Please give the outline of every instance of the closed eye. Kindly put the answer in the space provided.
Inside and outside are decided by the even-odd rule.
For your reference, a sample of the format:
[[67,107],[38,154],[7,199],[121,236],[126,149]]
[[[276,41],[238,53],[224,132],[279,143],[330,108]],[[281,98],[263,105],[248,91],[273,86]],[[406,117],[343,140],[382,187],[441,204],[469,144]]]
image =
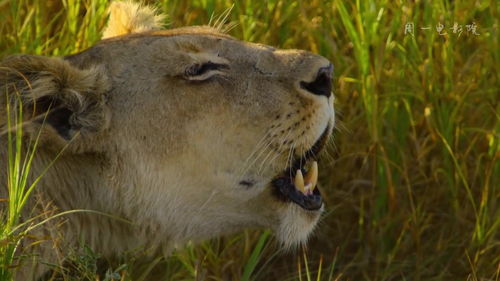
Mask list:
[[223,70],[230,68],[227,64],[220,64],[209,61],[205,63],[198,63],[191,66],[186,69],[184,74],[184,78],[188,80],[201,81],[206,80],[217,74],[224,74]]

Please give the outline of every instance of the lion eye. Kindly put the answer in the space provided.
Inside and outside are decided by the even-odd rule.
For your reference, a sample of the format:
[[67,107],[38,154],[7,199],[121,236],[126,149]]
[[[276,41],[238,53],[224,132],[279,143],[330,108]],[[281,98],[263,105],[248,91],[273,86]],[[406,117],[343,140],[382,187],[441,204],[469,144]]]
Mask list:
[[220,74],[224,73],[221,70],[230,68],[225,64],[220,64],[209,61],[209,62],[204,63],[200,64],[200,63],[192,65],[186,69],[184,74],[184,78],[188,80],[199,80],[197,81],[205,80],[211,77],[216,74]]

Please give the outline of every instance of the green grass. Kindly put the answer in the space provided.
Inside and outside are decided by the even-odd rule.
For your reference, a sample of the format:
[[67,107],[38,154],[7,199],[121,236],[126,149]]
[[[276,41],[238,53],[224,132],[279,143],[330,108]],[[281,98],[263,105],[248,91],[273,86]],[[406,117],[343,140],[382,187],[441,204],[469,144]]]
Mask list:
[[[354,1],[336,0],[286,1],[160,0],[153,3],[168,14],[169,28],[224,20],[225,12],[234,5],[225,22],[235,26],[228,32],[237,38],[284,48],[306,49],[328,57],[335,66],[335,90],[339,124],[330,156],[323,160],[321,179],[328,210],[307,250],[284,254],[276,253],[277,247],[265,232],[249,231],[195,245],[187,245],[166,262],[169,280],[500,280],[500,115],[498,1]],[[98,41],[105,22],[106,0],[89,0],[0,0],[0,58],[15,53],[65,55],[85,49]],[[405,23],[414,23],[414,35],[404,34]],[[467,32],[466,24],[477,24],[477,36]],[[451,28],[455,22],[464,27],[460,37]],[[440,36],[435,29],[441,23],[448,35]],[[125,267],[116,274],[127,276]]]
[[5,209],[0,210],[0,218],[2,222],[0,225],[0,280],[11,280],[13,271],[10,269],[17,263],[15,254],[22,240],[29,232],[32,227],[29,220],[22,222],[21,217],[22,213],[28,199],[41,176],[41,174],[32,184],[28,184],[28,179],[31,166],[38,142],[39,136],[32,140],[29,149],[24,149],[22,144],[23,130],[22,122],[23,118],[23,113],[22,106],[13,108],[7,103],[6,113],[7,115],[7,126],[6,130],[7,138],[7,181],[6,186],[9,196]]

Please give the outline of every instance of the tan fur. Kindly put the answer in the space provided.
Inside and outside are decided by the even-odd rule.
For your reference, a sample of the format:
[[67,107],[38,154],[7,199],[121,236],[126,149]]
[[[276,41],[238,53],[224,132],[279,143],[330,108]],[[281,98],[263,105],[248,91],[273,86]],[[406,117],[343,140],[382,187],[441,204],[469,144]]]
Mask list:
[[127,34],[132,33],[139,33],[148,31],[159,30],[165,17],[162,15],[157,15],[154,10],[149,7],[130,1],[116,1],[111,4],[109,9],[110,11],[110,19],[106,28],[103,33],[103,39]]
[[[0,65],[0,89],[11,96],[18,92],[26,109],[27,136],[34,136],[42,128],[42,144],[38,147],[32,170],[32,180],[46,168],[61,149],[67,146],[65,151],[43,177],[36,188],[36,194],[25,211],[51,209],[53,213],[77,209],[91,210],[102,214],[82,212],[65,216],[65,224],[57,220],[38,231],[37,235],[53,237],[47,241],[25,250],[38,253],[43,261],[56,264],[73,248],[82,242],[106,257],[118,256],[125,251],[140,249],[153,253],[160,251],[167,253],[174,247],[190,240],[198,241],[251,227],[272,228],[285,247],[304,243],[318,221],[321,211],[306,211],[294,203],[282,201],[275,196],[270,181],[290,165],[290,159],[300,156],[313,145],[327,127],[332,130],[334,123],[333,97],[317,96],[299,87],[300,81],[313,81],[319,68],[329,64],[325,58],[299,50],[277,50],[267,46],[242,42],[209,28],[194,27],[162,32],[132,34],[106,40],[81,53],[63,58],[49,58],[33,56],[18,56],[6,59]],[[60,107],[67,108],[70,113],[70,140],[61,136],[50,124],[40,125],[40,114],[32,107],[36,100],[45,96],[51,96]],[[206,81],[191,81],[184,76],[187,68],[209,61],[228,65]],[[0,143],[5,144],[6,111],[1,111],[0,124],[4,128]],[[6,167],[6,149],[3,144],[0,149],[1,165]],[[0,196],[5,197],[5,174],[1,173]],[[19,273],[18,280],[27,280],[28,271]],[[39,268],[36,275],[48,269],[37,262]],[[242,186],[241,181],[252,182],[253,187]],[[5,98],[1,98],[1,110],[5,107]]]
[[[108,91],[110,86],[103,67],[96,64],[86,69],[79,69],[71,66],[68,61],[58,58],[50,58],[38,56],[21,55],[4,59],[0,67],[0,85],[6,85],[2,88],[3,94],[7,93],[13,107],[20,100],[24,105],[36,110],[38,101],[44,98],[57,99],[63,105],[74,112],[71,122],[80,129],[78,133],[85,134],[103,131],[108,126],[109,120],[109,113],[104,105],[104,93]],[[5,122],[1,122],[6,116],[6,97],[0,100],[0,134],[6,134]],[[27,127],[27,131],[39,131],[40,124],[30,123]],[[65,146],[66,142],[58,138],[53,140]],[[45,115],[39,115],[37,120],[42,121]],[[73,136],[76,131],[70,132]],[[74,148],[79,147],[75,144]]]

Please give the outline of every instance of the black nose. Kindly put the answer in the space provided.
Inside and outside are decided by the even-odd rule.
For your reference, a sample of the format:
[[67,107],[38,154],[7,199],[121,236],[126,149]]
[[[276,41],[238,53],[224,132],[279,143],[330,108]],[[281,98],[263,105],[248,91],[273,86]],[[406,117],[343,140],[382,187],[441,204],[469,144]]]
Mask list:
[[304,89],[316,95],[323,95],[327,97],[330,97],[332,89],[332,82],[333,64],[328,65],[328,66],[320,68],[314,81],[310,82],[301,81],[300,86]]

